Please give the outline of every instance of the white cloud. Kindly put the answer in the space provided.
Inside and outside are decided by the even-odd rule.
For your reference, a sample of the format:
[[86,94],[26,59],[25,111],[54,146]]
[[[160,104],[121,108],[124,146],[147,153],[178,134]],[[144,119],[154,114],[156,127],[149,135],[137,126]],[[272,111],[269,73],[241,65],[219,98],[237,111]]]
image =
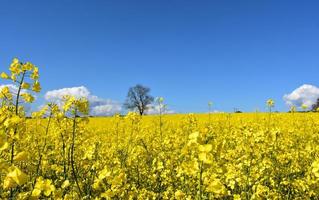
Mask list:
[[[2,84],[4,85],[0,85],[0,92],[1,92],[3,88],[8,87],[10,92],[11,93],[16,94],[18,90],[18,89],[15,85],[11,84]],[[0,100],[0,104],[2,101],[3,100]]]
[[319,97],[319,88],[315,86],[307,84],[304,84],[293,91],[289,94],[284,95],[284,97],[283,98],[287,105],[291,106],[293,105],[297,106],[306,105],[309,107],[311,107],[316,101]]
[[1,91],[4,87],[8,87],[10,92],[13,93],[17,93],[18,89],[18,87],[12,84],[3,84],[5,85],[0,85],[0,89]]
[[[4,87],[8,87],[10,92],[14,95],[12,96],[15,97],[17,95],[18,91],[18,87],[16,85],[12,84],[2,84],[4,85],[0,85],[0,92]],[[33,95],[36,100],[37,98],[37,96],[33,93],[35,92],[31,92],[24,89],[21,89],[20,94],[22,94],[27,93],[27,92],[32,94]]]
[[104,113],[109,113],[111,114],[118,113],[120,112],[122,108],[121,109],[121,104],[120,104],[116,102],[110,102],[107,104],[101,105],[93,107],[91,111],[92,115],[97,116],[102,116],[106,114]]
[[208,112],[208,114],[211,113],[225,113],[222,111],[216,110],[212,110],[214,111]]
[[63,96],[67,95],[71,95],[80,98],[82,97],[87,98],[90,104],[90,114],[94,116],[100,116],[113,115],[113,114],[121,112],[122,108],[121,104],[118,102],[108,99],[103,99],[91,94],[89,90],[85,87],[81,86],[79,87],[65,88],[46,92],[45,96],[44,96],[47,101],[53,102],[59,104],[57,105],[61,105],[62,103]]
[[[144,112],[148,115],[152,115],[161,113],[160,112],[160,107],[161,109],[160,105],[150,105],[149,107],[148,105],[148,109]],[[171,110],[166,107],[164,108],[162,108],[162,114],[173,114],[176,112],[173,110]]]
[[57,102],[61,101],[63,96],[68,95],[74,96],[74,97],[78,98],[83,97],[88,98],[90,94],[89,90],[86,87],[82,86],[81,86],[79,87],[66,88],[55,90],[54,90],[46,92],[45,96],[44,96],[46,100],[51,101],[57,101]]

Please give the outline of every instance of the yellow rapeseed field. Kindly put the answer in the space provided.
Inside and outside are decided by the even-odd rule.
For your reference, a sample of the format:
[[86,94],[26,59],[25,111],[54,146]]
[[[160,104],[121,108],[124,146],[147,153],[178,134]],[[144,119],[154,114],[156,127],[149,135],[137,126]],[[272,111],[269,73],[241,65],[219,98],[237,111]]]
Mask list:
[[[170,199],[319,199],[319,113],[272,113],[271,108],[269,113],[222,114],[188,114],[141,116],[135,113],[129,113],[125,116],[118,116],[99,118],[88,118],[88,100],[66,96],[63,105],[48,104],[41,110],[32,114],[32,119],[26,118],[25,105],[34,101],[34,95],[41,90],[37,68],[32,63],[22,63],[15,59],[10,67],[10,74],[2,72],[1,77],[13,84],[15,88],[5,87],[1,89],[0,128],[0,199]],[[266,101],[269,108],[273,107],[274,101]]]

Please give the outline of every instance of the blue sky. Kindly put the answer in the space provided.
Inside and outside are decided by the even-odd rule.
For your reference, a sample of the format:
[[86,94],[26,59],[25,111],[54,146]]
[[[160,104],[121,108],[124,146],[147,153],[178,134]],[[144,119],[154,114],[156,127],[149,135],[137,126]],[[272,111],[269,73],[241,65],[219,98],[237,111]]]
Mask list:
[[208,101],[213,101],[215,109],[225,111],[232,111],[234,106],[248,112],[258,108],[262,110],[268,97],[276,101],[276,110],[288,110],[282,97],[304,84],[319,86],[318,70],[319,66],[319,26],[318,1],[302,1],[252,0],[242,1],[234,0],[216,1],[212,0],[192,1],[179,0],[111,1],[87,1],[81,0],[75,1],[29,1],[1,0],[0,5],[0,70],[5,71],[14,56],[24,61],[31,61],[40,68],[41,80],[43,89],[42,96],[48,91],[67,87],[85,86],[92,94],[102,98],[124,102],[129,86],[140,83],[150,87],[154,96],[163,96],[170,107],[177,112],[206,112]]

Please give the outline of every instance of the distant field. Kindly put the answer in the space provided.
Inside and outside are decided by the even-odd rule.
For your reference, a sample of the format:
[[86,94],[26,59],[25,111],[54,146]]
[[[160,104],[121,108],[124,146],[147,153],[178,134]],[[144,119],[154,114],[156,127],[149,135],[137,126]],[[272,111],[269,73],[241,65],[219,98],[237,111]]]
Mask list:
[[[319,113],[270,113],[214,114],[187,114],[140,116],[133,112],[123,117],[69,118],[59,116],[43,119],[34,119],[26,123],[23,134],[19,134],[19,141],[16,145],[15,168],[7,168],[9,175],[2,173],[1,178],[5,183],[0,192],[1,199],[8,198],[10,187],[17,199],[33,198],[76,199],[82,198],[91,199],[267,199],[303,199],[318,198],[319,164]],[[2,147],[2,155],[9,160],[9,147]],[[2,170],[8,165],[2,162]]]
[[[319,166],[318,153],[319,145],[319,115],[315,113],[255,113],[225,114],[183,114],[159,116],[145,116],[141,118],[135,115],[124,117],[90,118],[89,126],[93,136],[101,145],[101,154],[111,159],[103,161],[103,168],[109,172],[120,171],[125,174],[125,190],[119,193],[122,198],[126,190],[131,187],[136,188],[132,195],[140,198],[153,197],[178,198],[182,199],[187,198],[235,198],[250,199],[271,198],[287,199],[318,197],[317,189]],[[101,185],[108,186],[108,195],[119,195],[112,192],[112,185]],[[117,164],[114,166],[113,160],[117,160]]]

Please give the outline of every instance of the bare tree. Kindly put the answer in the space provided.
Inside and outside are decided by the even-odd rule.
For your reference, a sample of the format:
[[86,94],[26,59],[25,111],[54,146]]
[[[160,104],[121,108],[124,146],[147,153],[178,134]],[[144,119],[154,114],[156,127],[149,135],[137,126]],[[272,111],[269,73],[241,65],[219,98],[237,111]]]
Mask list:
[[150,92],[150,88],[138,84],[135,86],[130,88],[128,92],[126,101],[124,105],[127,109],[136,109],[138,110],[140,115],[143,115],[148,108],[148,107],[154,100],[154,98],[149,94]]
[[318,112],[319,104],[319,98],[318,98],[315,104],[312,105],[312,111],[316,112],[317,110]]

